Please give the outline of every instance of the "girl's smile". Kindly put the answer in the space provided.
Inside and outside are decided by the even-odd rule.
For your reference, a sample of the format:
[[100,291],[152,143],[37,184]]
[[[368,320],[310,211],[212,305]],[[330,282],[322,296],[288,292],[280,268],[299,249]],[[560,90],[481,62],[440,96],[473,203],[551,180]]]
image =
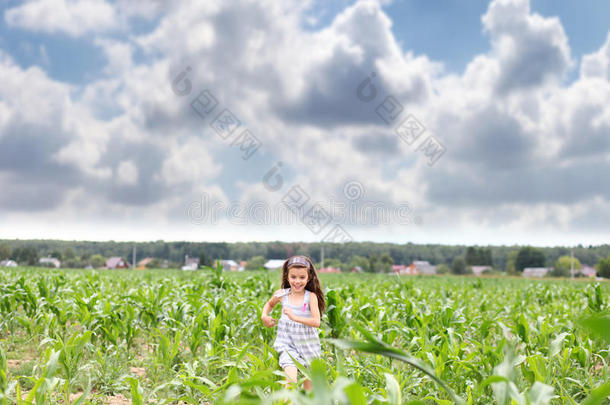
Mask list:
[[302,291],[306,286],[308,281],[308,269],[300,267],[293,267],[289,269],[288,276],[288,280],[290,285],[293,290],[298,292]]

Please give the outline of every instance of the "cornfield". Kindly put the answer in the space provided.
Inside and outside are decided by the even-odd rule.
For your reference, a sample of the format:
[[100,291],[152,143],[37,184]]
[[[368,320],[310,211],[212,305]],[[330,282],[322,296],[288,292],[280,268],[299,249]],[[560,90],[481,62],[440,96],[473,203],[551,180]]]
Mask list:
[[159,270],[141,271],[71,271],[23,268],[0,271],[0,404],[219,403],[369,404],[610,404],[608,284],[584,281],[526,280],[513,278],[413,277],[367,274],[321,275],[329,309],[323,314],[320,334],[324,356],[302,372],[314,383],[312,392],[286,387],[272,346],[276,330],[265,328],[260,321],[261,307],[279,285],[278,272],[227,273],[218,268],[195,272]]

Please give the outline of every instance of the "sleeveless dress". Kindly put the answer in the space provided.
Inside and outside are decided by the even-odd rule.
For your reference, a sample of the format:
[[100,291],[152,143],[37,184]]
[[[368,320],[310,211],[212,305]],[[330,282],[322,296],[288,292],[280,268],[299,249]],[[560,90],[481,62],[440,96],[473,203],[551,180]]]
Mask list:
[[[294,366],[294,362],[288,354],[292,355],[298,362],[306,366],[310,365],[311,360],[321,356],[321,348],[317,329],[292,320],[282,312],[277,327],[277,336],[273,346],[275,350],[280,354],[279,359],[280,367]],[[304,296],[302,305],[291,305],[289,298],[289,294],[290,288],[286,288],[281,302],[283,307],[291,308],[293,314],[297,316],[306,317],[312,317],[309,303],[310,291],[306,290]]]

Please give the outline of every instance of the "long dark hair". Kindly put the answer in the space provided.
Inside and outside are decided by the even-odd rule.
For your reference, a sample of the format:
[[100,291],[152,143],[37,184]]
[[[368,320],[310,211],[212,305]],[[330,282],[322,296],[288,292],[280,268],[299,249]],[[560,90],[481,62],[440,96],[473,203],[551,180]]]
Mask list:
[[[304,256],[298,256],[308,262],[309,266],[305,266],[299,263],[292,263],[289,268],[303,268],[308,269],[308,281],[306,285],[306,289],[312,292],[317,296],[319,311],[321,315],[326,307],[323,291],[315,269],[314,265],[310,259]],[[288,264],[290,260],[297,256],[293,256],[285,261],[282,267],[282,280],[281,282],[282,288],[289,288],[290,284],[288,280]]]

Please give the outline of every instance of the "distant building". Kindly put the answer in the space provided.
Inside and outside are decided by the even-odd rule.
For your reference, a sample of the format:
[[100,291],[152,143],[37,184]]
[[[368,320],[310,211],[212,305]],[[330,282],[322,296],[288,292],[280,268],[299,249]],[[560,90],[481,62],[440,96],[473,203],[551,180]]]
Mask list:
[[52,257],[45,257],[39,259],[39,264],[49,267],[49,265],[51,265],[56,268],[60,268],[61,267],[61,263],[59,259]]
[[199,266],[199,258],[194,258],[190,257],[187,255],[185,255],[185,263],[182,267],[181,269],[184,270],[197,270]]
[[364,272],[361,266],[355,266],[349,270],[353,273],[362,273]]
[[405,265],[400,264],[398,265],[392,265],[392,271],[397,274],[404,274],[405,270],[408,267]]
[[436,274],[436,266],[432,265],[427,261],[413,261],[412,265],[415,265],[418,274],[428,275],[432,275]]
[[596,272],[595,268],[592,267],[587,265],[582,265],[582,268],[579,270],[574,269],[574,275],[581,274],[586,277],[593,277],[593,278],[597,276],[597,272]]
[[147,257],[138,262],[137,267],[137,269],[146,269],[148,264],[152,262],[154,259],[155,258]]
[[197,270],[199,267],[199,258],[194,258],[187,255],[185,255],[185,260],[184,265],[180,268],[183,270],[188,271]]
[[401,264],[397,264],[399,265],[392,265],[392,270],[395,274],[400,275],[417,275],[418,273],[417,267],[413,264],[407,265]]
[[182,270],[187,271],[191,271],[199,269],[196,263],[190,263],[190,264],[182,266],[181,269]]
[[271,259],[266,262],[263,267],[267,269],[275,269],[282,268],[283,265],[285,261],[284,259]]
[[545,277],[550,271],[550,269],[545,267],[531,267],[527,268],[523,268],[523,277]]
[[476,276],[481,276],[484,272],[489,270],[489,271],[493,270],[491,266],[471,266],[473,274]]
[[221,266],[222,266],[224,270],[233,271],[242,271],[245,269],[244,266],[239,265],[236,261],[232,260],[219,260]]
[[330,267],[325,267],[317,270],[318,273],[340,273],[342,272],[340,268]]
[[17,267],[18,265],[15,261],[8,259],[6,260],[4,260],[0,261],[0,267]]
[[124,259],[121,257],[111,257],[106,261],[105,268],[108,269],[114,269],[129,268],[130,266],[128,262]]

